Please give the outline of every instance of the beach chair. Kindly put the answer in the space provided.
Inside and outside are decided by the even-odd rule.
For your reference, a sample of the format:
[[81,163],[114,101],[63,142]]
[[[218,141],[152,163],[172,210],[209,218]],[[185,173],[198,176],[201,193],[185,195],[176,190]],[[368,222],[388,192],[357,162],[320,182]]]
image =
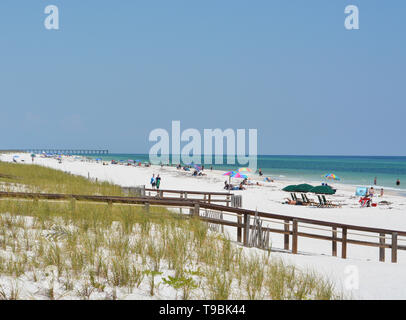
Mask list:
[[369,207],[371,203],[371,199],[367,197],[361,197],[359,201],[361,205],[361,207]]
[[338,204],[334,204],[333,202],[326,200],[326,197],[323,195],[322,194],[322,199],[324,203],[327,207],[340,207],[342,206]]
[[309,205],[316,206],[319,204],[313,200],[310,200],[305,193],[304,195],[303,193],[304,198]]
[[319,207],[320,208],[327,207],[327,206],[322,199],[320,195],[317,195],[319,202],[320,203],[316,204],[318,208]]
[[303,194],[302,192],[301,197],[303,201],[303,205],[310,205],[312,204],[304,193]]

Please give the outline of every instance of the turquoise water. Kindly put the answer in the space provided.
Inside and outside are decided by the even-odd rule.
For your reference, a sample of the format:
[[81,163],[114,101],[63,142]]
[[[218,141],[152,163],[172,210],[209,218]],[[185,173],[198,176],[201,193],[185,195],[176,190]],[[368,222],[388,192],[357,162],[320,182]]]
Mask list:
[[[280,178],[289,179],[302,179],[308,181],[323,181],[322,175],[332,172],[341,178],[340,183],[369,186],[373,184],[374,178],[377,177],[377,187],[392,188],[406,192],[406,157],[361,156],[292,156],[262,155],[258,157],[258,167],[267,175],[276,179]],[[109,161],[113,159],[125,161],[129,159],[145,162],[149,161],[149,154],[110,154],[102,157],[103,160]],[[232,170],[236,169],[236,165],[217,165],[213,164],[213,169],[226,170]],[[398,178],[401,183],[398,187],[395,183]],[[204,167],[209,168],[210,164]]]

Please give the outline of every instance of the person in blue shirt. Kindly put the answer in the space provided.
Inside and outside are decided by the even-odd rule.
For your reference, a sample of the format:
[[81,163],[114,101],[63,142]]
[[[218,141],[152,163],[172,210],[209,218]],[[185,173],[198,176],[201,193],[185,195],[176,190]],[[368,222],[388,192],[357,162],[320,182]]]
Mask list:
[[153,174],[150,181],[152,188],[155,189],[156,184],[155,175]]

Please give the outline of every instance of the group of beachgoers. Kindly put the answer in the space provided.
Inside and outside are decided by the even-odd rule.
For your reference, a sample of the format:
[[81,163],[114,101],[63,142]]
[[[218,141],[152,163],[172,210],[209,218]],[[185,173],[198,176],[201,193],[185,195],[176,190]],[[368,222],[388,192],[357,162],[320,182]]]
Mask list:
[[158,189],[160,188],[161,178],[159,174],[155,177],[155,174],[152,174],[152,176],[150,182],[152,189]]
[[234,184],[229,183],[226,181],[223,183],[225,184],[224,187],[225,190],[245,190],[245,188],[243,184],[243,182],[242,182],[237,186],[232,185]]
[[[234,185],[225,181],[224,184],[224,189],[227,190],[246,190],[246,186],[251,185],[262,186],[264,185],[258,182],[252,183],[249,179],[245,178],[244,180],[237,185]],[[272,178],[268,180],[265,180],[269,182],[273,182]]]
[[[192,176],[206,176],[206,174],[202,171],[204,171],[204,167],[202,164],[201,169],[196,168],[196,166],[194,170],[193,171]],[[192,168],[193,170],[192,166],[188,165],[181,166],[183,165],[179,164],[176,167],[177,170],[191,171]],[[213,169],[212,165],[210,168],[211,172]]]

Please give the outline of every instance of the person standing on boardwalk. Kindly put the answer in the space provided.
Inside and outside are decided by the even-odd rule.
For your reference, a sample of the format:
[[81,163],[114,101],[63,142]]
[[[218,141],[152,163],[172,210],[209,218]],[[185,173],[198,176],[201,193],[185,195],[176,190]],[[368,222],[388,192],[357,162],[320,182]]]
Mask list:
[[156,188],[159,189],[160,185],[161,179],[160,175],[158,174],[156,178]]
[[150,181],[152,188],[153,189],[155,189],[156,184],[155,175],[153,174]]

